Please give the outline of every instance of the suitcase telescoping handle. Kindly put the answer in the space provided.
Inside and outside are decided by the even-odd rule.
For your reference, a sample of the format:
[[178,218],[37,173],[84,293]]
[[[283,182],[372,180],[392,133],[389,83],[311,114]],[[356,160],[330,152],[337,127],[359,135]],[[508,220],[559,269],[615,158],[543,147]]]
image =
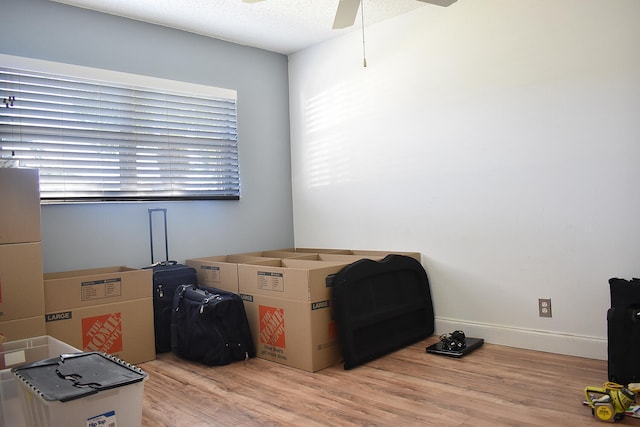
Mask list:
[[160,266],[165,266],[176,265],[178,264],[177,261],[173,260],[169,260],[167,261],[159,261],[152,264],[151,263],[151,267]]
[[[170,265],[177,264],[177,261],[169,261],[168,241],[166,208],[148,208],[149,221],[150,241],[151,266],[161,265]],[[165,250],[165,261],[157,262],[156,264],[154,257],[153,227],[153,212],[160,212],[162,215],[163,224],[164,228]]]

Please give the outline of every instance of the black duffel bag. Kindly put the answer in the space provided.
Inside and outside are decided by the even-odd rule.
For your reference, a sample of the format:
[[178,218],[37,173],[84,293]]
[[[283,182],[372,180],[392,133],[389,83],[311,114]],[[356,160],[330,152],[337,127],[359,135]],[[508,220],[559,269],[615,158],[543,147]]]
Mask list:
[[239,295],[228,291],[200,286],[190,285],[180,285],[174,296],[172,318],[172,351],[178,356],[187,360],[195,361],[208,365],[225,365],[235,361],[248,359],[255,356],[255,349],[252,339],[249,325],[242,300]]

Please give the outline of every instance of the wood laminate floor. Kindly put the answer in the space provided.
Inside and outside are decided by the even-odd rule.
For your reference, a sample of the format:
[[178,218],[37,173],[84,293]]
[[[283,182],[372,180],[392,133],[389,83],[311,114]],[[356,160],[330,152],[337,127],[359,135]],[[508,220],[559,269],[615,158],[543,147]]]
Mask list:
[[[424,351],[426,346],[437,341],[437,336],[418,343],[346,372],[341,364],[313,373],[303,371],[257,358],[225,366],[209,367],[179,359],[170,353],[161,354],[156,360],[139,364],[148,374],[143,405],[143,426],[397,426],[604,426],[603,422],[594,419],[589,408],[582,405],[584,386],[601,386],[607,379],[607,362],[603,361],[525,350],[489,344],[460,359],[428,354]],[[615,424],[640,426],[640,420],[627,417]]]

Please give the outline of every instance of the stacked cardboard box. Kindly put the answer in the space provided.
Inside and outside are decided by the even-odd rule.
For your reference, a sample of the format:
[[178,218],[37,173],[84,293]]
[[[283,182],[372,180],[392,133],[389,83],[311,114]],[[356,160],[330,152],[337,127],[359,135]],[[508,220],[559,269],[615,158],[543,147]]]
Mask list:
[[314,372],[339,363],[341,358],[336,326],[331,313],[331,276],[339,272],[346,264],[342,262],[304,260],[285,258],[276,266],[244,264],[238,265],[239,291],[244,301],[258,357],[308,371]]
[[51,335],[81,350],[96,350],[116,354],[130,363],[138,363],[155,358],[153,335],[153,324],[151,271],[134,270],[123,267],[48,274],[43,276],[41,240],[39,180],[38,170],[13,168],[0,168],[0,341],[13,341],[47,335]]
[[[188,259],[184,263],[196,269],[198,284],[205,286],[221,289],[237,293],[239,292],[238,265],[245,264],[280,265],[280,259],[292,259],[322,261],[334,261],[350,263],[365,257],[379,259],[392,252],[384,251],[361,251],[329,249],[296,248],[298,249],[286,249],[262,251],[228,255],[212,256]],[[401,252],[420,260],[420,253],[410,252]]]
[[243,299],[258,357],[307,371],[314,372],[339,363],[342,358],[331,305],[331,295],[332,277],[345,266],[362,258],[367,258],[379,261],[389,254],[394,253],[412,257],[420,261],[420,253],[408,252],[307,248],[287,248],[280,249],[189,259],[184,262],[197,270],[199,284],[239,293]]
[[39,176],[37,169],[0,168],[0,341],[13,341],[31,337],[45,335],[44,310],[44,292],[43,288],[40,211]]
[[337,329],[333,319],[331,299],[332,277],[347,265],[363,258],[379,261],[392,252],[420,259],[420,252],[365,251],[302,248],[252,253],[261,256],[284,254],[280,259],[279,264],[246,262],[238,265],[238,284],[239,292],[244,301],[258,357],[308,371],[314,372],[339,363],[342,357],[338,342]]
[[46,329],[48,334],[84,351],[100,351],[115,355],[128,362],[134,364],[155,359],[152,290],[152,271],[148,269],[136,269],[120,266],[44,274]]

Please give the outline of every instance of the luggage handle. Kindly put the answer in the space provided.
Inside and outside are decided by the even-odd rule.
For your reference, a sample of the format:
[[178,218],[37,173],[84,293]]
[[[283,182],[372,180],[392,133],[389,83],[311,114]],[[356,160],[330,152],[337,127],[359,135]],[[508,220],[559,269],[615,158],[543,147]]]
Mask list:
[[164,261],[159,261],[150,265],[151,267],[162,266],[166,266],[177,265],[178,263],[177,261],[173,260],[168,260]]
[[[208,305],[211,300],[221,300],[222,298],[220,294],[215,293],[211,293],[206,289],[202,289],[192,284],[183,284],[185,285],[180,285],[176,292],[178,298],[183,298],[185,293],[189,289],[196,291],[200,290],[204,291],[204,295],[205,297],[200,305],[199,311],[200,315],[204,313],[204,308]],[[179,303],[175,308],[175,312],[179,311]]]

